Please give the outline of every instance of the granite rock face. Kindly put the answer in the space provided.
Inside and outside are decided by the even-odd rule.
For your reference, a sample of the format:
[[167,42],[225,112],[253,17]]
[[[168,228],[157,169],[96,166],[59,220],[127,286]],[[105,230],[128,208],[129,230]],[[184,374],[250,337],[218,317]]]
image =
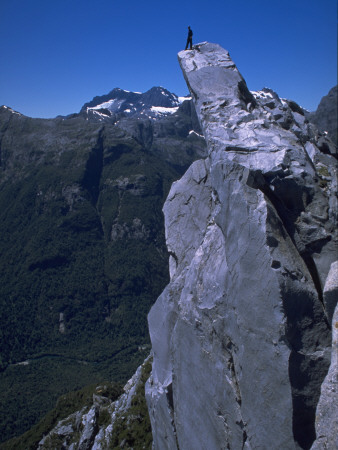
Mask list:
[[183,177],[173,184],[164,207],[167,246],[170,254],[170,282],[151,310],[148,318],[154,358],[152,374],[145,388],[152,426],[155,449],[282,449],[310,448],[315,438],[315,414],[321,387],[330,363],[331,332],[324,305],[323,291],[331,265],[337,258],[336,214],[337,210],[335,157],[330,152],[322,153],[319,140],[333,150],[333,143],[308,122],[302,109],[293,102],[281,99],[270,89],[251,93],[228,53],[217,44],[201,43],[191,51],[180,52],[178,58],[192,97],[208,147],[208,158],[193,163]]

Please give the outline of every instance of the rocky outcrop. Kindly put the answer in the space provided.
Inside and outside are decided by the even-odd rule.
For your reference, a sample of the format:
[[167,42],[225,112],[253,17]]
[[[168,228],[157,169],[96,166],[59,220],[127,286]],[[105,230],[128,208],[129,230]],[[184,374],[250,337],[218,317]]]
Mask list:
[[170,255],[170,282],[151,310],[148,318],[154,358],[152,374],[147,384],[146,393],[156,449],[281,449],[310,448],[315,438],[315,413],[322,383],[326,375],[330,361],[331,333],[323,301],[323,291],[330,268],[337,256],[337,239],[335,226],[337,207],[335,158],[329,154],[323,154],[317,144],[320,137],[332,149],[333,144],[308,122],[299,105],[279,98],[271,89],[251,93],[227,51],[214,44],[204,43],[178,55],[208,146],[208,158],[193,163],[181,179],[173,184],[164,207],[167,245]]
[[327,132],[335,144],[338,145],[338,86],[336,86],[331,89],[327,95],[322,98],[318,107],[316,111],[309,114],[309,118],[313,123],[317,125],[318,129],[323,132]]
[[[111,401],[107,395],[107,386],[98,386],[93,396],[92,404],[84,407],[80,410],[73,413],[61,421],[41,439],[37,446],[38,450],[57,449],[66,448],[72,450],[104,450],[110,448],[123,448],[127,449],[138,448],[150,449],[151,443],[151,436],[147,411],[143,409],[144,397],[144,384],[151,368],[151,357],[148,357],[124,387],[124,392],[117,400]],[[133,433],[135,426],[138,434]]]

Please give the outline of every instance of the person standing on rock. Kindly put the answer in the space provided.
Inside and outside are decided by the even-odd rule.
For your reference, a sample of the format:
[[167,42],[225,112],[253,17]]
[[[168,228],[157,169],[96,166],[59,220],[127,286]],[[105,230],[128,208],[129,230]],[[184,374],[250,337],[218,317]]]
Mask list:
[[190,45],[190,50],[192,50],[192,39],[193,33],[189,25],[188,27],[188,34],[187,41],[185,49],[186,51],[188,48],[189,43]]

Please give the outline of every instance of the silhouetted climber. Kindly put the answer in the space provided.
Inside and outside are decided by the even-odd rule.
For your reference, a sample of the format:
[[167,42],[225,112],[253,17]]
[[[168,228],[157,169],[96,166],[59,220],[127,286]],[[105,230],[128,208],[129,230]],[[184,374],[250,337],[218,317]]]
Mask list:
[[189,25],[188,27],[188,34],[187,41],[186,45],[185,50],[187,50],[189,43],[190,45],[190,51],[192,48],[192,39],[193,33]]

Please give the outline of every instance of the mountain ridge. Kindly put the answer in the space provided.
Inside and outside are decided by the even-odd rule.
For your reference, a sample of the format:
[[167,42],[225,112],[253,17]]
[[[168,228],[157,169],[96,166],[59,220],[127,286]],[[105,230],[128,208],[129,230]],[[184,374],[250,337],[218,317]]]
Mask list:
[[140,117],[144,116],[148,118],[156,118],[175,113],[182,102],[190,99],[179,97],[162,87],[153,87],[144,93],[132,92],[116,88],[105,95],[96,97],[90,102],[86,103],[81,109],[80,114],[88,115],[99,120],[105,120],[116,121],[121,117]]

